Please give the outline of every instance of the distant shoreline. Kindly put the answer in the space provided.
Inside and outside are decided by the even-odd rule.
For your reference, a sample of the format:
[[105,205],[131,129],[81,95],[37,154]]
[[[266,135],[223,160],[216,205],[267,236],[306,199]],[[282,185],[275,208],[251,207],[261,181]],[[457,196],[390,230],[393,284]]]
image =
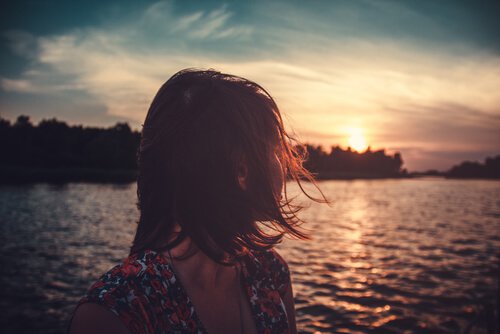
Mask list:
[[45,182],[50,183],[88,182],[89,183],[130,183],[137,181],[137,170],[122,170],[110,169],[88,168],[75,167],[69,168],[33,168],[18,166],[0,166],[0,185],[11,184],[25,184]]
[[[22,166],[0,166],[0,185],[11,185],[41,183],[51,183],[55,184],[76,182],[89,183],[106,183],[121,184],[137,182],[137,170],[127,169],[120,169],[84,168],[80,167],[60,168],[34,168]],[[499,180],[497,179],[474,177],[463,178],[457,177],[449,177],[445,175],[428,174],[420,173],[411,173],[399,175],[380,175],[364,173],[348,172],[338,172],[327,175],[315,175],[315,179],[319,181],[334,180],[366,180],[389,179],[406,179],[426,177],[430,177],[450,179],[470,179],[493,180]]]

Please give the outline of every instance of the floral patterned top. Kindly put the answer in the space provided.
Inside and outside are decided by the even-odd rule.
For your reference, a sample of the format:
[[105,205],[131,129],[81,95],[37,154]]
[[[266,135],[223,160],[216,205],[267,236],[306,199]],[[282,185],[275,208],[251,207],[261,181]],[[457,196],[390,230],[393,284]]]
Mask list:
[[[75,309],[80,305],[87,302],[100,304],[116,314],[133,334],[174,333],[193,333],[208,334],[196,313],[193,305],[182,284],[176,277],[166,257],[162,253],[149,249],[139,253],[128,256],[121,264],[117,265],[101,276],[88,290],[86,294],[78,303]],[[289,333],[289,327],[283,298],[286,288],[291,281],[288,265],[274,248],[263,252],[248,252],[242,259],[242,279],[246,295],[250,302],[253,317],[259,334]]]

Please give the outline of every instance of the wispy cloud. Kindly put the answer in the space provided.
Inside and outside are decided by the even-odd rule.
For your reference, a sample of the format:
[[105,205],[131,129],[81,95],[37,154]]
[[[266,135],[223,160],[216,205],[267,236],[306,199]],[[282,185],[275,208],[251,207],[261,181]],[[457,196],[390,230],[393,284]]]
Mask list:
[[9,30],[3,33],[4,36],[9,42],[10,47],[13,53],[25,58],[32,58],[36,56],[37,48],[36,50],[37,42],[35,36],[27,32],[18,30]]
[[[207,60],[190,54],[188,45],[184,45],[184,40],[189,38],[220,39],[234,39],[251,32],[248,28],[240,25],[228,26],[227,20],[232,14],[224,6],[206,13],[198,12],[178,18],[174,16],[169,2],[161,1],[145,9],[138,23],[132,26],[122,26],[86,29],[79,29],[60,35],[36,37],[24,32],[13,32],[8,35],[12,40],[11,46],[17,53],[30,59],[31,63],[27,70],[18,78],[0,78],[1,88],[6,91],[25,93],[52,94],[68,90],[80,90],[91,95],[106,106],[110,114],[140,120],[156,90],[165,79],[180,68],[196,65],[203,66]],[[173,39],[167,39],[165,44],[151,47],[147,50],[139,49],[137,39],[146,38],[150,30],[164,30],[164,37],[177,37]],[[25,52],[28,43],[35,46],[36,53]]]
[[200,20],[204,13],[202,11],[198,11],[198,12],[193,13],[182,17],[178,20],[176,26],[173,27],[173,31],[181,31],[186,29],[190,27],[191,25]]

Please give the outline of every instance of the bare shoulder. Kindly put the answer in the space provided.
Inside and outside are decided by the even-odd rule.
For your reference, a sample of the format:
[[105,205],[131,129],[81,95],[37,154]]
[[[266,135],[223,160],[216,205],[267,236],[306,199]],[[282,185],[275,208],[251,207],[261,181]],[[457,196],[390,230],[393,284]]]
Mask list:
[[[137,305],[138,298],[149,304],[149,295],[157,292],[151,284],[156,278],[157,273],[150,269],[154,266],[155,254],[151,252],[146,252],[135,256],[129,256],[120,264],[115,266],[100,276],[90,287],[77,305],[69,325],[71,334],[94,333],[127,333],[134,332],[137,326],[141,326],[145,321],[142,317],[142,313],[138,312]],[[146,291],[145,286],[149,294],[143,294],[142,290]]]
[[69,333],[72,334],[88,334],[92,333],[99,334],[109,333],[126,334],[130,334],[130,332],[119,318],[119,317],[109,310],[102,306],[94,303],[83,303],[76,309],[71,322]]

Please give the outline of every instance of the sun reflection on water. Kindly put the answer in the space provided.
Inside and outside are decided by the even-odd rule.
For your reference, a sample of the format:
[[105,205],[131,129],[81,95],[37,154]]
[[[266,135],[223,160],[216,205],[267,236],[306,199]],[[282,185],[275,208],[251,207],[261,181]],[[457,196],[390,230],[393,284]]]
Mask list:
[[[491,299],[491,291],[495,291],[495,261],[487,261],[500,251],[500,238],[482,233],[482,226],[490,224],[490,230],[500,227],[498,222],[481,216],[482,206],[487,206],[489,211],[500,211],[500,203],[491,202],[491,197],[500,194],[500,184],[484,189],[484,182],[479,182],[478,190],[463,192],[470,183],[406,180],[357,181],[325,181],[320,184],[335,202],[331,208],[314,204],[304,214],[303,218],[310,223],[308,227],[314,231],[314,241],[306,245],[293,240],[278,247],[285,254],[294,254],[292,263],[293,279],[296,288],[296,305],[299,312],[298,320],[306,334],[317,331],[332,333],[365,333],[377,329],[383,332],[404,332],[408,330],[432,330],[450,334],[468,325],[466,314],[460,304],[470,305],[471,312],[478,312],[478,296],[467,292],[479,289],[476,282],[482,281],[482,300]],[[478,223],[470,224],[460,216],[459,206],[469,202],[468,214]],[[324,314],[323,322],[331,328],[307,320],[311,314]],[[490,192],[490,203],[485,203],[485,194],[479,195],[473,192]],[[482,266],[484,275],[478,275],[478,269]],[[454,193],[454,199],[450,202],[449,193]]]

